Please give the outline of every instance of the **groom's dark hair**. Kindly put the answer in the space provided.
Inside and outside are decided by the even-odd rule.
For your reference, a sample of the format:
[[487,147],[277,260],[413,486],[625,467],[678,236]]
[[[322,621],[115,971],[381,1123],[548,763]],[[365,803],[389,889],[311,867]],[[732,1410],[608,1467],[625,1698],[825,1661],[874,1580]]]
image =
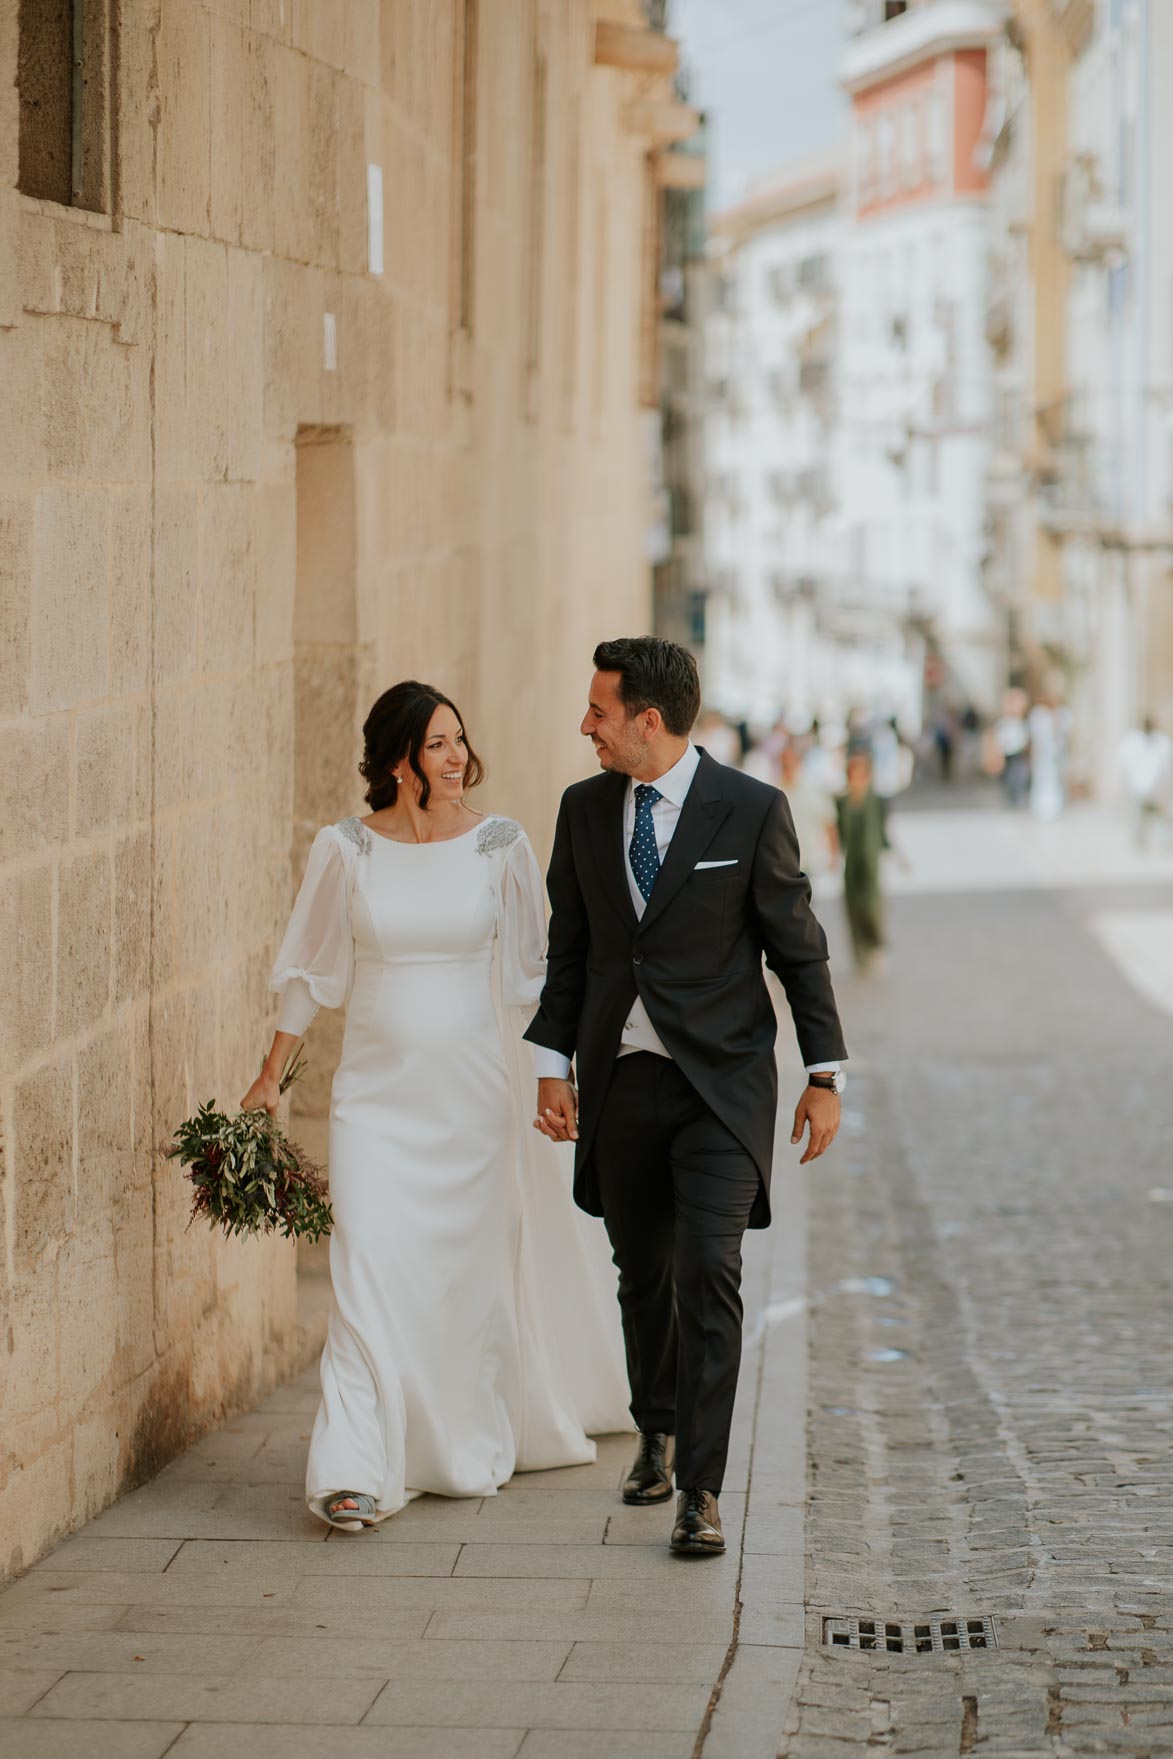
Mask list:
[[679,737],[688,736],[700,710],[701,693],[698,669],[693,655],[680,645],[654,637],[618,638],[600,643],[594,652],[593,663],[597,670],[619,673],[618,694],[628,718],[649,708],[658,709],[668,733]]

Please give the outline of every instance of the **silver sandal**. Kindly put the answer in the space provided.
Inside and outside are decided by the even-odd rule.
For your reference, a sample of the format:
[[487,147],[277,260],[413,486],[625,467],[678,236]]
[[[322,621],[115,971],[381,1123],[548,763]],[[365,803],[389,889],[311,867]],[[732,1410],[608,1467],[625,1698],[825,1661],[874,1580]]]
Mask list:
[[[323,1518],[331,1526],[343,1531],[356,1532],[377,1524],[378,1518],[374,1498],[367,1494],[343,1490],[335,1494],[325,1501]],[[352,1509],[340,1506],[350,1501],[358,1506]]]

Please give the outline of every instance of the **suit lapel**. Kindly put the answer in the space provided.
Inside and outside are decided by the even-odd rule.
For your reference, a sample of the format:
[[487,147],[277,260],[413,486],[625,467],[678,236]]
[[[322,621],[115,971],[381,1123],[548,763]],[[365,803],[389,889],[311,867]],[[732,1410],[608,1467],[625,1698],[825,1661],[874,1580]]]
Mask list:
[[607,785],[599,790],[590,801],[591,829],[591,849],[605,891],[627,927],[634,928],[637,920],[628,885],[624,846],[624,812],[627,778],[612,773],[607,776]]
[[675,897],[732,809],[731,803],[723,798],[719,766],[702,749],[698,768],[681,810],[677,825],[640,924],[641,930],[645,929],[665,910]]

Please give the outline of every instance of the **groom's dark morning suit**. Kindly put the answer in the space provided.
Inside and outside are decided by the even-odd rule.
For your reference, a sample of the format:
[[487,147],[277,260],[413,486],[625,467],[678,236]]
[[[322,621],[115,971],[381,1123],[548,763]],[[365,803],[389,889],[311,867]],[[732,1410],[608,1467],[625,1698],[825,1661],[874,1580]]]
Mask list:
[[[547,981],[527,1039],[576,1061],[580,1099],[574,1197],[585,1211],[605,1218],[617,1265],[634,1420],[641,1431],[676,1434],[676,1484],[720,1492],[741,1352],[741,1240],[745,1227],[767,1227],[777,1100],[776,1021],[763,973],[763,957],[785,989],[805,1064],[840,1060],[846,1055],[829,975],[825,937],[812,912],[789,809],[777,789],[715,762],[703,750],[641,917],[633,904],[625,831],[630,779],[611,771],[573,785],[562,798],[547,882],[552,907]],[[666,1056],[642,1049],[622,1055],[637,995]]]

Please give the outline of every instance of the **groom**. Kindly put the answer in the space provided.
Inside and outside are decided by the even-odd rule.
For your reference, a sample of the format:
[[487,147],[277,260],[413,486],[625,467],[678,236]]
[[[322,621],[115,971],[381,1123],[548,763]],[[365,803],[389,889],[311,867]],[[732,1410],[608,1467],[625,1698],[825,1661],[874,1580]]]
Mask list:
[[562,800],[547,883],[552,906],[547,982],[527,1037],[537,1048],[538,1128],[552,1140],[577,1142],[575,1198],[584,1211],[604,1217],[616,1262],[633,1413],[641,1438],[623,1501],[646,1506],[671,1497],[673,1458],[679,1495],[671,1549],[681,1555],[716,1555],[725,1549],[718,1508],[741,1355],[741,1242],[745,1227],[767,1227],[777,1093],[775,1017],[764,979],[762,956],[784,985],[810,1082],[797,1106],[792,1143],[810,1129],[803,1164],[826,1152],[839,1128],[839,1061],[846,1055],[828,971],[825,937],[813,915],[787,802],[776,789],[717,763],[688,739],[701,702],[697,667],[687,650],[663,640],[633,637],[600,644],[582,733],[592,739],[604,774],[569,787]]

